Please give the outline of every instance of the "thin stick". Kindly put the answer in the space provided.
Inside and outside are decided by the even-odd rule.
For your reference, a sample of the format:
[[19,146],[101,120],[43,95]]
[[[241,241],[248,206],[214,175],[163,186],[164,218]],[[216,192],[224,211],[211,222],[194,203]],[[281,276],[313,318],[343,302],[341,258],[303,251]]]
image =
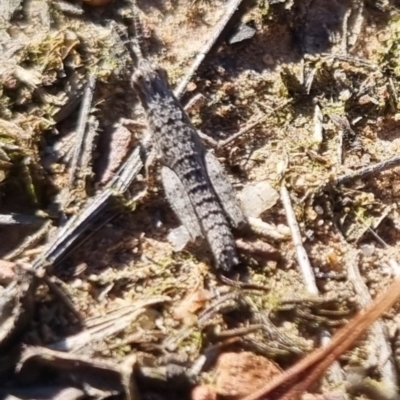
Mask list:
[[260,324],[255,324],[245,327],[235,328],[219,332],[215,332],[214,335],[216,338],[223,339],[235,337],[245,336],[251,333],[256,332],[262,329],[264,325]]
[[374,70],[379,70],[379,66],[368,61],[355,57],[347,55],[324,53],[322,53],[321,56],[328,58],[336,59],[342,61],[351,62],[362,65],[362,66],[370,68]]
[[64,351],[71,353],[78,353],[85,347],[86,353],[90,353],[93,349],[90,345],[96,342],[104,341],[122,331],[132,324],[139,316],[146,312],[147,308],[153,305],[167,302],[171,299],[166,296],[153,296],[145,299],[135,301],[134,303],[127,306],[120,307],[116,309],[109,311],[106,316],[96,317],[92,319],[86,319],[84,322],[85,329],[76,334],[71,335],[49,345],[52,349]]
[[17,258],[29,248],[34,246],[38,244],[43,238],[48,233],[52,226],[52,221],[48,220],[43,225],[40,229],[31,235],[27,236],[20,245],[16,248],[12,250],[3,257],[3,259],[9,261],[14,260]]
[[80,169],[82,161],[85,151],[89,146],[85,145],[86,137],[86,127],[89,113],[93,98],[95,87],[96,82],[96,78],[93,73],[89,72],[87,76],[87,82],[84,89],[82,101],[79,114],[77,127],[76,132],[76,140],[74,153],[69,174],[69,185],[74,185],[77,179],[78,169]]
[[[14,264],[22,270],[33,276],[39,280],[44,282],[48,287],[51,292],[66,306],[77,319],[80,322],[82,322],[82,317],[76,309],[73,303],[64,289],[60,287],[53,281],[58,279],[53,276],[53,279],[48,276],[44,268],[38,269],[33,269],[32,265],[28,263],[18,262]],[[60,280],[61,285],[62,284]]]
[[396,155],[396,156],[384,161],[371,165],[361,168],[348,174],[345,174],[335,179],[331,182],[331,185],[338,185],[351,182],[357,179],[365,177],[368,175],[373,174],[384,171],[396,166],[400,165],[400,155]]
[[334,125],[339,129],[338,152],[338,158],[339,164],[343,164],[343,154],[344,138],[345,136],[350,137],[355,137],[356,135],[352,128],[351,128],[350,124],[348,120],[345,116],[333,115],[329,116]]
[[180,82],[178,86],[174,92],[175,96],[179,99],[184,95],[187,86],[190,81],[195,74],[207,55],[215,44],[224,29],[234,14],[241,4],[243,0],[231,0],[227,6],[222,18],[216,26],[210,38],[204,46],[199,52],[193,62],[189,70]]
[[256,400],[262,397],[270,396],[269,399],[292,400],[304,392],[323,375],[327,368],[353,345],[355,341],[359,339],[373,322],[379,318],[397,302],[400,296],[400,279],[396,279],[384,292],[382,292],[368,308],[361,311],[344,327],[335,334],[330,344],[326,347],[321,347],[309,355],[289,369],[284,373],[253,393],[240,400]]
[[[283,204],[288,224],[292,234],[292,239],[295,246],[298,263],[301,271],[306,288],[310,294],[318,295],[319,293],[310,261],[306,251],[303,245],[300,231],[293,208],[292,207],[289,193],[287,189],[283,184],[280,192],[281,196],[281,200]],[[331,378],[338,384],[342,379],[342,375],[340,367],[337,363],[334,363],[331,368]],[[322,346],[328,345],[330,336],[328,332],[323,330],[320,334],[320,338]]]
[[[107,360],[81,354],[71,354],[67,352],[54,350],[44,347],[24,345],[16,369],[17,374],[24,370],[26,364],[37,366],[46,366],[51,367],[52,371],[67,374],[72,373],[80,378],[82,373],[82,379],[74,381],[80,383],[82,380],[85,387],[85,377],[88,372],[93,377],[100,372],[100,376],[106,376],[102,373],[108,372],[107,387],[109,391],[119,393],[121,392],[122,384],[123,365],[117,361]],[[139,362],[134,364],[135,370],[134,378],[146,384],[149,383],[165,389],[165,382],[171,382],[171,375],[168,368],[160,366],[151,367],[141,366]],[[0,393],[2,399],[11,392],[20,392],[22,398],[28,398],[22,394],[22,390],[16,387],[10,386],[10,390],[2,385]],[[78,398],[66,395],[62,397],[57,392],[57,396],[52,396],[51,398],[65,399]],[[98,398],[104,398],[100,390],[101,395],[91,396]],[[88,385],[92,393],[95,389]],[[134,361],[134,357],[129,357],[131,361]],[[182,374],[186,374],[182,367]]]
[[317,103],[314,109],[314,131],[313,138],[315,143],[319,146],[320,146],[323,141],[323,128],[322,123],[323,119],[323,115],[320,108]]
[[53,279],[44,273],[42,277],[42,278],[51,291],[60,299],[72,314],[76,317],[79,322],[83,322],[83,318],[82,316],[76,309],[74,304],[67,293],[66,293],[64,287],[63,289],[58,286],[53,280],[54,278]]
[[309,74],[307,76],[304,85],[306,92],[307,95],[309,95],[311,91],[312,85],[314,81],[317,70],[317,68],[313,68]]
[[281,200],[283,204],[285,211],[287,222],[291,231],[293,243],[295,247],[297,259],[303,278],[306,287],[308,292],[312,294],[318,295],[319,293],[316,284],[310,261],[303,245],[300,231],[291,202],[289,193],[286,187],[282,185],[280,190]]
[[128,356],[124,359],[120,365],[121,382],[124,388],[126,400],[139,400],[141,399],[136,383],[135,373],[135,369],[137,365],[137,354],[132,354]]

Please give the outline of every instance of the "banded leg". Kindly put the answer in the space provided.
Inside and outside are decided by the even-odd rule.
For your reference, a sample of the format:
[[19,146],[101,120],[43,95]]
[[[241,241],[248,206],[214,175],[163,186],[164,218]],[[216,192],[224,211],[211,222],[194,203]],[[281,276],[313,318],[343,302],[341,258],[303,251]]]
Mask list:
[[181,222],[187,230],[193,242],[200,238],[204,238],[201,228],[192,204],[187,194],[183,185],[176,174],[169,168],[164,166],[161,170],[161,176],[166,196],[171,207]]
[[224,211],[229,219],[229,221],[234,228],[242,228],[247,222],[238,202],[233,188],[222,166],[218,160],[210,151],[205,151],[205,164],[208,175],[215,192]]

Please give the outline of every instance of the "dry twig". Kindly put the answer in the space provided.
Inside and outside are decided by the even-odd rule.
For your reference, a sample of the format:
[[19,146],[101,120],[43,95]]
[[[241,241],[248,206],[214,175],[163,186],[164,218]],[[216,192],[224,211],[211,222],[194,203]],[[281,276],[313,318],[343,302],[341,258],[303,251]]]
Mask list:
[[142,314],[144,313],[149,306],[169,301],[171,299],[166,296],[156,296],[141,300],[137,300],[134,304],[111,311],[106,317],[101,317],[91,321],[90,320],[84,321],[85,330],[74,335],[65,338],[51,345],[52,349],[71,352],[75,353],[85,348],[87,354],[92,352],[90,345],[96,342],[101,341],[118,333],[127,327]]
[[216,26],[211,36],[207,42],[204,46],[198,53],[189,70],[183,78],[174,92],[178,99],[182,98],[186,90],[187,85],[195,74],[207,55],[215,44],[220,36],[222,32],[232,17],[241,4],[243,0],[231,0],[227,6],[222,18]]
[[[284,206],[287,221],[292,234],[292,239],[295,246],[298,263],[300,268],[307,291],[311,294],[319,294],[318,287],[317,289],[315,278],[309,258],[303,245],[300,231],[293,208],[292,207],[289,193],[284,184],[281,187],[281,200]],[[336,362],[331,367],[331,377],[337,384],[342,380],[342,375],[340,367]],[[322,345],[327,345],[330,336],[327,331],[322,331],[320,335]]]
[[397,155],[389,159],[382,161],[378,163],[364,167],[352,172],[340,176],[329,183],[334,186],[342,184],[348,183],[357,179],[363,178],[369,175],[384,171],[397,166],[400,165],[400,156]]
[[88,156],[92,151],[93,141],[94,137],[92,129],[86,130],[90,110],[92,103],[96,81],[96,76],[92,73],[88,73],[87,78],[87,82],[84,91],[77,124],[76,135],[76,139],[74,152],[69,173],[69,185],[73,187],[78,177],[77,174],[81,174],[86,172],[86,167],[89,165],[84,165],[83,161],[88,158]]
[[283,204],[285,211],[287,222],[291,231],[293,243],[295,247],[297,259],[303,278],[307,291],[311,294],[318,294],[318,289],[316,285],[315,279],[309,259],[306,251],[303,245],[300,231],[293,208],[292,207],[289,193],[286,187],[283,184],[280,191],[282,204]]

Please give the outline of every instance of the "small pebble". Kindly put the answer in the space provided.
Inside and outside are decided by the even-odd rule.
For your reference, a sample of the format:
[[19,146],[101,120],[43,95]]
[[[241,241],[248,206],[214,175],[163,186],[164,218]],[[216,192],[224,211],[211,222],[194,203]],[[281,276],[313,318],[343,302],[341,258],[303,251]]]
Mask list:
[[360,248],[362,253],[365,257],[369,257],[373,255],[375,251],[375,246],[371,244],[364,244],[360,246]]
[[323,215],[324,214],[324,210],[321,206],[317,205],[314,208],[315,212],[319,215]]
[[247,217],[251,217],[258,218],[262,213],[271,208],[276,204],[279,199],[279,195],[277,191],[270,185],[268,181],[262,181],[247,185],[238,196],[240,201],[242,210]]
[[168,241],[173,247],[175,252],[176,251],[182,251],[186,246],[190,240],[190,237],[188,232],[186,228],[182,225],[170,231],[167,237]]
[[267,53],[267,54],[264,55],[262,59],[264,64],[268,67],[270,67],[274,65],[275,61],[271,55]]
[[255,29],[250,26],[245,24],[241,24],[233,33],[228,39],[228,44],[232,44],[239,43],[246,40],[250,39],[255,35],[256,31]]
[[81,287],[83,282],[82,281],[81,279],[76,279],[72,282],[71,286],[74,288],[79,288]]
[[195,90],[196,90],[197,86],[194,82],[190,82],[187,86],[186,90],[189,92],[191,92]]

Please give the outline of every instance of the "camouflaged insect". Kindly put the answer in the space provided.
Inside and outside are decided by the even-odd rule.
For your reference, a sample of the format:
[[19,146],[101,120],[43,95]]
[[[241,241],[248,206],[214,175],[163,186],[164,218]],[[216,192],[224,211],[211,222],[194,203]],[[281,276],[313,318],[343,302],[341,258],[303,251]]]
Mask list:
[[205,238],[214,257],[216,267],[224,271],[228,271],[238,262],[232,228],[238,228],[246,221],[238,205],[231,185],[226,177],[222,167],[214,156],[206,150],[194,126],[173,93],[169,85],[166,73],[163,69],[154,67],[149,61],[142,59],[132,78],[133,87],[137,91],[146,115],[154,146],[163,164],[162,173],[162,179],[167,198],[175,212],[187,230],[193,241],[199,238]]

